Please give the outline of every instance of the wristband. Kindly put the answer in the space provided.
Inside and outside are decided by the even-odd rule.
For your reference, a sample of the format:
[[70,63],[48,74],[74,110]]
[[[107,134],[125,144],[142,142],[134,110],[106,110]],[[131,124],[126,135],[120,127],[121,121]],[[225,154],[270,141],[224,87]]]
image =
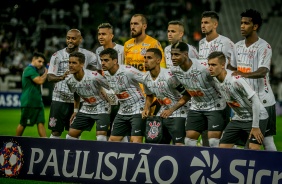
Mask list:
[[74,113],[77,113],[78,112],[78,108],[74,108]]

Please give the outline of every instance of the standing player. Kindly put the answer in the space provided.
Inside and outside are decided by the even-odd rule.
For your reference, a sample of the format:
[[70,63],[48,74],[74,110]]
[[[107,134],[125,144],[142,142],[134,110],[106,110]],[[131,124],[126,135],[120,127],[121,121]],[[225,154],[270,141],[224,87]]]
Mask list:
[[[22,79],[22,84],[21,107],[21,119],[19,124],[16,130],[16,136],[22,136],[26,126],[32,126],[35,124],[37,124],[38,133],[40,137],[46,137],[46,131],[44,125],[45,121],[44,114],[44,105],[42,99],[41,89],[41,85],[45,82],[47,75],[47,70],[43,64],[46,60],[45,56],[41,53],[35,51],[32,58],[31,64],[26,67],[23,72]],[[44,66],[46,72],[41,76],[39,75],[38,70]]]
[[[167,68],[169,68],[173,66],[171,59],[171,45],[180,41],[182,41],[182,39],[184,35],[184,26],[182,22],[177,20],[173,21],[170,21],[168,24],[167,34],[170,45],[166,46],[164,50],[165,55],[165,59]],[[188,54],[189,58],[193,58],[198,59],[198,52],[195,47],[188,44],[188,48],[189,48]]]
[[[234,43],[228,38],[217,33],[217,29],[219,21],[219,17],[217,13],[213,11],[206,11],[202,13],[201,26],[202,33],[205,34],[205,38],[201,39],[199,43],[199,59],[201,63],[202,64],[207,67],[207,58],[210,53],[216,51],[222,51],[226,56],[228,61],[229,60],[233,60],[234,56]],[[206,136],[206,135],[205,131],[202,135],[203,145],[207,145]],[[227,61],[226,64],[227,66]]]
[[[100,55],[101,51],[107,48],[111,48],[115,49],[118,53],[118,63],[120,64],[124,64],[124,47],[121,45],[114,43],[113,40],[114,35],[113,32],[113,28],[111,24],[107,23],[103,23],[98,26],[98,40],[101,45],[101,46],[96,49],[96,54],[100,63],[101,63],[99,53]],[[118,100],[113,91],[111,90],[106,90],[105,88],[105,93],[106,91],[107,95],[111,101],[110,100],[111,106],[111,121],[110,128],[108,132],[108,137],[110,136],[111,126],[112,128],[112,123],[116,115],[119,108],[118,101]],[[128,142],[127,139],[127,137],[124,137],[124,142]]]
[[223,131],[229,119],[229,115],[227,112],[226,102],[221,96],[216,87],[212,77],[211,77],[207,67],[201,65],[198,60],[193,60],[188,57],[188,45],[183,42],[179,42],[172,45],[171,50],[172,61],[174,65],[171,69],[173,73],[179,80],[183,85],[191,96],[191,106],[189,110],[187,118],[186,131],[185,145],[196,146],[198,138],[203,131],[208,130],[208,139],[210,147],[218,147],[220,138]]
[[[228,38],[217,33],[218,21],[219,23],[219,17],[217,13],[213,11],[206,11],[202,13],[201,27],[202,33],[206,35],[199,43],[199,59],[203,65],[207,66],[207,58],[210,53],[216,51],[221,51],[226,55],[227,59],[233,61],[234,59],[234,43]],[[227,66],[227,61],[226,64]]]
[[99,55],[101,51],[107,48],[111,48],[115,49],[118,53],[118,63],[120,64],[124,64],[124,48],[122,45],[114,43],[113,40],[114,36],[113,32],[113,28],[111,24],[107,23],[103,23],[98,26],[98,40],[101,46],[96,49],[96,54],[98,58],[99,62],[100,60],[100,59]]
[[[78,52],[74,52],[69,55],[69,70],[70,76],[65,80],[71,92],[74,93],[74,112],[70,120],[71,125],[68,133],[66,139],[77,139],[81,134],[85,130],[90,131],[92,128],[95,121],[96,123],[96,133],[97,141],[107,141],[107,132],[110,122],[110,105],[106,99],[106,95],[103,92],[103,88],[109,89],[109,87],[106,78],[104,77],[96,71],[87,70],[83,68],[85,61],[85,54]],[[81,97],[84,101],[80,110],[78,111],[80,103],[80,99]]]
[[261,145],[263,141],[265,130],[267,125],[267,121],[268,115],[266,109],[264,108],[257,95],[248,84],[245,79],[240,76],[232,76],[232,71],[225,69],[225,64],[226,60],[225,55],[221,52],[216,51],[210,54],[208,58],[209,71],[216,81],[221,93],[226,100],[228,105],[234,110],[235,114],[232,118],[231,122],[227,126],[224,131],[223,135],[220,141],[220,147],[225,148],[232,148],[237,141],[241,138],[245,144],[249,138],[248,144],[249,142],[248,148],[251,149],[260,150]]
[[104,73],[111,88],[115,93],[120,103],[120,107],[113,123],[112,128],[111,135],[108,141],[121,141],[124,136],[128,136],[128,132],[131,132],[131,142],[135,142],[142,143],[143,139],[145,125],[142,119],[141,114],[143,110],[145,101],[143,93],[140,87],[139,83],[143,83],[143,76],[142,72],[131,66],[123,65],[119,65],[117,60],[118,56],[117,51],[111,48],[107,48],[100,53],[100,56],[102,64],[102,68],[105,72]]
[[[164,56],[162,47],[161,46],[159,42],[155,39],[146,34],[145,31],[147,27],[147,20],[144,15],[140,14],[136,14],[132,16],[130,23],[131,35],[131,39],[125,42],[124,47],[125,63],[126,65],[130,65],[136,68],[141,71],[145,72],[144,63],[144,56],[146,52],[147,49],[152,48],[159,48],[162,52],[162,56]],[[166,68],[164,57],[163,58],[161,64],[160,63],[161,67]]]
[[85,49],[79,47],[83,39],[79,30],[75,29],[72,29],[67,32],[66,41],[67,47],[54,53],[51,58],[49,67],[48,72],[48,81],[54,82],[56,83],[53,91],[51,107],[50,108],[50,112],[48,128],[52,131],[50,138],[59,138],[64,130],[64,129],[68,130],[69,126],[69,121],[73,113],[73,101],[74,103],[73,93],[70,92],[66,84],[65,78],[66,78],[69,72],[69,54],[73,52],[78,51],[84,53],[86,58],[85,65],[93,70],[101,70],[101,66],[98,62],[95,54]]
[[186,104],[190,96],[182,85],[169,69],[160,68],[160,63],[162,59],[162,55],[161,51],[157,48],[149,48],[144,56],[145,60],[145,70],[149,72],[147,72],[144,77],[144,89],[146,96],[146,101],[144,110],[142,113],[142,117],[145,118],[149,116],[150,108],[151,105],[155,96],[161,105],[160,111],[155,115],[162,118],[162,129],[166,128],[172,137],[173,141],[176,145],[183,145],[185,136],[185,122],[187,115],[187,107],[183,105]]
[[249,9],[242,13],[241,14],[241,35],[245,37],[245,40],[241,40],[235,44],[235,52],[236,60],[233,60],[229,66],[230,69],[234,70],[238,69],[231,75],[240,75],[246,78],[247,81],[257,94],[260,100],[266,109],[269,115],[268,122],[268,126],[266,130],[265,137],[263,143],[265,150],[277,151],[273,138],[273,135],[276,135],[276,123],[275,98],[272,89],[270,85],[269,76],[271,62],[272,52],[271,46],[264,40],[258,36],[257,32],[262,24],[262,20],[261,15],[257,10]]

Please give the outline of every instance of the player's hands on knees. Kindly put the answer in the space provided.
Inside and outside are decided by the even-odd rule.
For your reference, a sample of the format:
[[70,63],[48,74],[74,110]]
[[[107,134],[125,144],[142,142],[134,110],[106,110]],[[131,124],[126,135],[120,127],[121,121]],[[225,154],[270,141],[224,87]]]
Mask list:
[[166,110],[164,110],[160,115],[161,118],[167,118],[174,112],[172,110],[168,109]]
[[144,119],[148,117],[149,115],[149,111],[150,113],[149,109],[144,109],[142,112],[142,118]]
[[250,133],[249,138],[250,139],[252,135],[253,135],[260,144],[262,144],[264,137],[260,129],[261,128],[252,128]]
[[71,117],[70,120],[70,126],[72,124],[75,118],[77,113],[75,112],[74,112]]

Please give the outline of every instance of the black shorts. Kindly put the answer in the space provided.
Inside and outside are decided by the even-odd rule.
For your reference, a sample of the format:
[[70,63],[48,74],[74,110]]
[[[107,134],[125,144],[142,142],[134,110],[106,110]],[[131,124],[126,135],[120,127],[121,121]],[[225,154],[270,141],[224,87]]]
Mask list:
[[71,128],[84,131],[91,131],[92,128],[95,122],[96,122],[96,131],[107,131],[110,125],[110,118],[109,114],[88,114],[79,112],[75,115],[77,116],[74,118],[73,122],[70,127]]
[[[250,132],[252,128],[252,121],[240,121],[232,120],[227,126],[224,131],[221,138],[220,143],[221,144],[234,144],[238,142],[240,140],[244,142],[245,145],[249,137]],[[260,120],[259,122],[259,126],[262,133],[264,136],[267,125],[267,119],[263,120]],[[259,144],[256,139],[252,136],[250,140],[250,143]]]
[[264,108],[267,110],[269,116],[268,119],[267,127],[265,133],[265,137],[269,136],[276,135],[276,112],[275,105],[267,107]]
[[189,110],[188,113],[185,129],[186,131],[191,130],[197,131],[197,132],[201,133],[206,130],[211,131],[223,131],[230,119],[230,108],[227,106],[224,110],[206,111],[201,111]]
[[45,107],[32,108],[34,107],[22,107],[21,110],[21,115],[20,124],[25,127],[26,126],[33,126],[34,124],[45,123],[44,108]]
[[144,135],[145,127],[145,120],[143,119],[141,114],[127,115],[123,115],[117,114],[112,126],[112,128],[111,135],[116,136],[128,136],[129,131],[130,133],[130,135],[133,136],[142,136]]
[[70,123],[70,119],[73,113],[74,108],[74,104],[73,103],[69,103],[54,101],[52,101],[50,108],[50,113],[49,118],[48,129],[52,130],[53,131],[62,132],[65,130],[69,130]]
[[184,139],[186,135],[185,128],[185,124],[186,118],[178,117],[170,117],[172,118],[162,119],[163,127],[164,130],[166,128],[171,136],[174,143],[184,143]]

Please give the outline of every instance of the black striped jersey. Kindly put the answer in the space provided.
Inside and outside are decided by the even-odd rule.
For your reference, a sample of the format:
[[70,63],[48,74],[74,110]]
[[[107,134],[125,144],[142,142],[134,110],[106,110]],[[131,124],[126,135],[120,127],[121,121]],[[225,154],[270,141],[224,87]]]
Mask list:
[[[51,58],[49,67],[48,72],[48,74],[53,74],[57,76],[62,76],[65,72],[69,70],[69,54],[66,50],[66,48],[63,49],[58,51],[53,54]],[[52,96],[52,100],[54,101],[58,101],[63,102],[72,103],[74,102],[73,93],[70,92],[69,88],[68,88],[65,80],[61,80],[63,81],[60,81],[55,84]],[[98,61],[96,55],[92,52],[82,48],[78,48],[80,49],[78,51],[84,54],[86,58],[84,66],[85,69],[88,65],[94,66],[97,70],[101,70],[101,65]]]
[[208,68],[201,64],[198,60],[192,59],[191,58],[192,64],[192,65],[187,71],[183,71],[179,66],[175,66],[171,68],[172,72],[183,85],[191,96],[191,104],[190,109],[193,110],[201,110],[205,111],[222,110],[226,107],[226,102],[224,98],[222,98],[220,93],[216,87],[215,82],[211,76],[208,70]]
[[[168,109],[175,105],[182,97],[181,93],[185,93],[185,89],[175,76],[172,73],[170,69],[167,69],[161,68],[160,72],[158,76],[155,80],[153,80],[149,71],[144,75],[144,91],[146,95],[154,95],[157,99],[161,106],[160,110],[158,111],[157,116],[161,116],[160,115],[163,111]],[[187,117],[187,112],[188,108],[187,106],[183,106],[171,113],[170,117]]]
[[[248,47],[246,47],[245,43],[245,39],[240,41],[235,44],[235,48],[236,60],[230,64],[234,67],[238,69],[236,70],[246,73],[253,72],[257,71],[259,67],[266,67],[270,71],[272,52],[271,46],[263,39],[259,38],[257,41]],[[270,85],[269,76],[268,72],[265,77],[256,79],[246,78],[246,80],[257,94],[260,100],[265,107],[274,105],[276,103],[274,95],[272,89]]]
[[[227,58],[230,58],[231,61],[235,60],[234,59],[234,43],[228,38],[224,36],[220,35],[218,37],[213,40],[209,42],[206,39],[206,38],[201,39],[199,43],[199,59],[202,64],[207,66],[208,65],[207,60],[207,56],[208,58],[209,54],[215,51],[222,51]],[[228,63],[228,59],[226,61],[226,65],[225,65],[226,67]]]
[[[118,55],[118,63],[121,64],[119,65],[124,64],[124,46],[123,46],[119,44],[115,44],[114,48],[112,49],[115,49],[117,51]],[[104,48],[105,47],[101,46],[97,48],[95,54],[96,52],[96,55],[99,61],[100,64],[101,62],[99,54],[101,53],[102,50],[103,52]]]
[[[232,120],[236,120],[245,121],[253,120],[253,116],[252,103],[250,99],[251,98],[255,95],[256,95],[255,91],[254,91],[243,77],[239,76],[231,76],[232,72],[233,71],[227,70],[227,74],[223,82],[221,84],[214,76],[214,79],[222,95],[226,100],[227,104],[233,109],[235,114],[232,118]],[[259,119],[264,119],[268,118],[268,114],[262,103],[260,103],[260,108]]]
[[120,105],[119,109],[118,114],[125,115],[141,114],[144,108],[145,101],[143,93],[141,88],[140,87],[139,83],[143,83],[143,73],[137,69],[131,66],[127,65],[119,65],[119,68],[114,75],[112,75],[107,71],[103,72],[108,82],[111,89],[113,90],[119,101]]
[[83,104],[80,110],[80,112],[91,114],[110,113],[110,105],[106,98],[105,94],[102,92],[103,88],[109,89],[109,86],[107,81],[105,77],[104,77],[96,71],[92,71],[90,70],[84,69],[84,75],[81,81],[77,81],[73,75],[74,74],[70,74],[67,78],[66,81],[67,85],[70,90],[71,93],[77,93],[83,100]]
[[[167,68],[169,68],[173,66],[173,64],[171,58],[171,45],[169,45],[165,47],[164,51],[166,64]],[[187,44],[189,49],[188,52],[189,59],[190,58],[198,59],[199,57],[197,49],[194,46]]]

